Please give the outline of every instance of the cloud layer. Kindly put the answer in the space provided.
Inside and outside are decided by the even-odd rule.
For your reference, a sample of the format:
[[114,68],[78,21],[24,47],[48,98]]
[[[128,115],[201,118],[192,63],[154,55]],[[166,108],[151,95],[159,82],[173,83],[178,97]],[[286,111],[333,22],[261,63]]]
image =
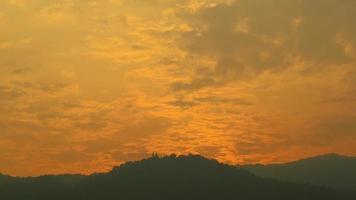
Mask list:
[[355,155],[356,149],[352,143],[356,138],[356,67],[356,29],[353,21],[356,17],[356,2],[352,0],[237,0],[154,0],[141,1],[121,0],[74,0],[56,1],[34,0],[5,0],[0,3],[0,109],[0,172],[18,175],[35,175],[49,173],[89,173],[108,170],[114,165],[129,160],[142,158],[154,152],[165,154],[174,153],[198,153],[230,163],[281,162],[311,155],[332,152]]

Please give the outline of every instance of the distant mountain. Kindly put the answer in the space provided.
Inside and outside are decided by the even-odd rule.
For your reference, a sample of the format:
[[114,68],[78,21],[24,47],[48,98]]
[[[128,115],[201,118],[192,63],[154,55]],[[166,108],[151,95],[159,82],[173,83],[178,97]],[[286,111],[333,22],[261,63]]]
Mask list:
[[327,154],[329,155],[324,155],[306,159],[284,164],[258,165],[254,165],[238,166],[249,171],[258,176],[271,178],[281,180],[294,182],[301,183],[307,183],[315,185],[332,187],[339,189],[347,189],[356,190],[356,157],[350,157],[342,156],[335,154]]
[[25,178],[5,176],[6,175],[0,175],[0,199],[3,200],[48,200],[63,199],[61,200],[71,199],[76,186],[85,178],[85,176],[79,175],[49,175],[37,177],[29,177]]
[[9,176],[1,174],[0,175],[0,187],[1,185],[1,184],[6,183],[12,180],[13,178]]
[[5,200],[115,200],[121,199],[126,200],[201,200],[284,200],[286,199],[291,200],[340,200],[355,199],[345,193],[335,190],[322,187],[311,186],[302,184],[291,183],[258,177],[244,170],[238,169],[235,167],[219,163],[214,160],[210,160],[200,156],[191,155],[187,156],[178,156],[173,155],[161,158],[157,156],[139,161],[129,162],[114,168],[110,173],[95,174],[87,177],[79,176],[49,176],[34,178],[16,178],[0,185],[0,199]]

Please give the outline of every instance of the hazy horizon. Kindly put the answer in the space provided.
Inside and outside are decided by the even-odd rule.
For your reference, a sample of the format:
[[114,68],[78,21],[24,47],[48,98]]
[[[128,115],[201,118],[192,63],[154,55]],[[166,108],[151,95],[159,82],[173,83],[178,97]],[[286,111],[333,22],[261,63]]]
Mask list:
[[[49,173],[31,175],[23,176],[19,176],[11,174],[7,174],[3,173],[0,170],[0,175],[11,176],[11,177],[22,178],[28,178],[33,177],[33,178],[45,176],[60,175],[79,175],[88,176],[103,173],[107,173],[112,172],[113,168],[118,167],[122,165],[127,163],[139,161],[152,158],[153,152],[151,156],[144,157],[140,159],[132,160],[128,160],[124,162],[118,163],[108,170],[106,171],[96,171],[88,173],[59,173],[47,174]],[[315,155],[311,157],[305,157],[285,162],[264,163],[242,163],[244,164],[238,163],[226,163],[217,161],[220,163],[238,167],[243,166],[248,166],[261,165],[266,166],[278,164],[288,164],[309,159],[313,159],[321,157],[335,155],[340,157],[351,158],[356,158],[356,155],[344,155],[332,153],[328,153],[328,154]],[[173,155],[178,156],[190,156],[188,155],[197,156],[201,156],[203,155],[195,154],[175,154],[173,153],[168,155],[162,155],[154,151],[160,159],[168,156],[168,157]],[[217,159],[211,158],[205,158],[210,159],[216,160]]]

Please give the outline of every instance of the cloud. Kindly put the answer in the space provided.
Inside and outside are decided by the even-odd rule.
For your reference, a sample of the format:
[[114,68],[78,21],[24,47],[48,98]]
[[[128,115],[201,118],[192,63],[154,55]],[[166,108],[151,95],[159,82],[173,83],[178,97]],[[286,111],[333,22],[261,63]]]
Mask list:
[[62,151],[56,154],[52,155],[54,160],[61,163],[62,165],[63,163],[66,164],[77,163],[84,162],[86,163],[95,159],[95,156],[93,155],[87,154],[86,152],[75,150],[69,150],[65,151]]
[[[135,144],[139,147],[143,147],[144,145],[151,137],[163,134],[165,134],[172,125],[171,119],[165,117],[145,116],[139,116],[131,115],[127,114],[127,118],[123,117],[121,123],[119,119],[111,119],[110,123],[111,125],[110,129],[103,130],[101,134],[97,134],[95,138],[89,138],[84,142],[89,152],[106,152],[114,150],[116,151],[120,151],[120,148],[124,148],[126,145]],[[129,121],[128,118],[132,118]],[[112,124],[113,122],[118,124]]]
[[168,102],[168,104],[174,106],[179,107],[185,109],[183,108],[188,108],[199,105],[200,104],[194,101],[190,101],[182,100],[181,99],[179,100]]
[[147,157],[151,156],[152,152],[149,152],[148,150],[141,146],[133,145],[128,145],[124,146],[121,146],[120,149],[117,150],[112,152],[111,155],[114,160],[119,162],[139,160],[143,158],[147,158]]
[[[17,5],[4,1],[0,2],[0,105],[0,170],[11,173],[29,175],[53,172],[90,172],[108,170],[117,163],[146,156],[154,150],[164,154],[177,153],[199,153],[227,162],[265,162],[290,160],[296,157],[329,151],[355,152],[354,145],[349,145],[345,138],[352,138],[356,94],[355,55],[356,29],[352,21],[355,17],[355,1],[351,0],[287,0],[149,0],[145,1],[117,0],[90,1],[84,0],[49,1],[43,0],[17,1]],[[25,169],[28,162],[35,163],[33,167]]]
[[129,140],[127,141],[146,139],[146,137],[150,137],[154,135],[165,133],[167,129],[171,126],[171,122],[169,118],[159,117],[151,117],[147,116],[149,117],[144,117],[140,119],[132,124],[127,124],[125,125],[116,132],[115,135],[122,141]]
[[19,98],[24,96],[26,94],[21,90],[17,90],[13,88],[5,86],[1,86],[0,84],[0,93],[1,99],[0,101],[13,101]]
[[209,96],[205,97],[199,97],[195,99],[200,102],[211,103],[223,103],[221,104],[229,103],[235,105],[242,105],[246,106],[253,105],[253,103],[248,100],[240,98],[229,98],[217,96]]
[[349,91],[348,95],[351,96],[356,97],[356,70],[352,70],[348,72],[344,75],[343,81],[346,85],[348,91]]
[[306,63],[311,63],[307,67],[312,69],[326,66],[343,64],[352,62],[353,58],[345,52],[344,46],[337,42],[339,34],[349,35],[349,40],[355,41],[356,30],[350,20],[356,13],[352,11],[356,3],[352,1],[339,2],[335,0],[319,1],[301,1],[297,0],[285,1],[268,0],[263,2],[255,0],[243,0],[228,4],[218,4],[183,16],[193,30],[183,33],[179,41],[183,50],[198,56],[207,56],[216,60],[216,64],[211,73],[202,78],[198,71],[195,79],[189,84],[175,83],[172,88],[179,89],[200,89],[207,85],[214,87],[217,82],[233,81],[253,77],[267,71],[278,71],[285,70],[294,66],[296,59],[302,60]]
[[192,91],[202,89],[206,87],[212,87],[220,85],[222,85],[214,80],[215,79],[209,78],[208,77],[206,78],[194,79],[190,82],[186,83],[187,82],[176,82],[172,84],[172,89],[175,91]]
[[315,143],[323,145],[330,145],[330,143],[333,143],[337,141],[348,140],[353,140],[356,136],[356,116],[352,115],[337,115],[333,116],[329,116],[328,118],[324,118],[314,125],[312,131],[315,136],[314,141],[315,139]]
[[217,157],[221,150],[221,148],[216,146],[202,146],[197,148],[197,152],[201,155],[204,155],[210,157]]

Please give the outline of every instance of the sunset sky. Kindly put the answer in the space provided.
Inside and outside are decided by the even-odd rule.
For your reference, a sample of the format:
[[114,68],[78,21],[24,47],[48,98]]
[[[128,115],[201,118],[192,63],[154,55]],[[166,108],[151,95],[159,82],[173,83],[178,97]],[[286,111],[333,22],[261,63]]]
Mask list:
[[346,155],[356,155],[356,0],[0,0],[0,173],[22,176],[30,176],[54,173],[90,173],[109,170],[114,166],[126,161],[144,158],[155,152],[163,155],[172,153],[181,154],[194,153],[232,164],[284,162],[315,155],[334,152]]

